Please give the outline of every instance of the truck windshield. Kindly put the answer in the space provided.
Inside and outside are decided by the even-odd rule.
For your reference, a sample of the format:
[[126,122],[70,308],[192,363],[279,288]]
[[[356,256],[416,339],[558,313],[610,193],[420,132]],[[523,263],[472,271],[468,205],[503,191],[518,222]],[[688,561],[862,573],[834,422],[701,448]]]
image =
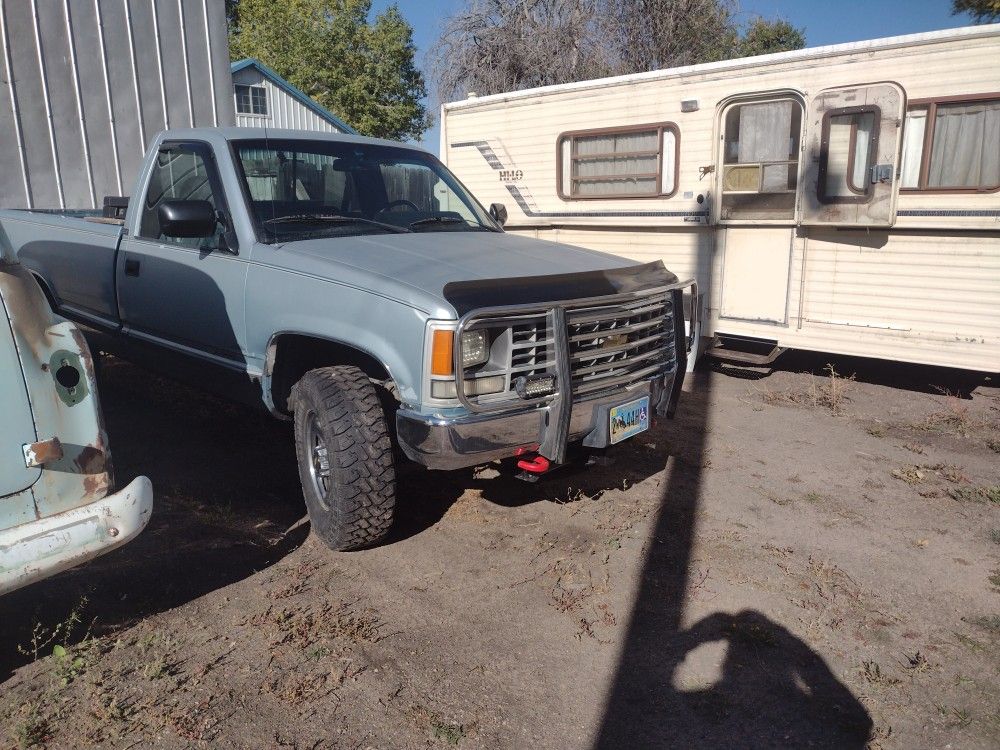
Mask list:
[[301,139],[254,139],[234,142],[234,148],[260,239],[268,244],[306,239],[398,232],[501,231],[488,214],[435,157],[408,148],[359,143]]

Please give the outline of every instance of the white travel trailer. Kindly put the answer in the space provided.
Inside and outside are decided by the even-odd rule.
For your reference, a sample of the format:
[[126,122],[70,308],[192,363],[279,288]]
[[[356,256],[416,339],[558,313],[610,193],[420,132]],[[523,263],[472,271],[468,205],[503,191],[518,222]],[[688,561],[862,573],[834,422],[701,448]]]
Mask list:
[[613,252],[642,261],[660,259],[679,276],[698,279],[703,340],[711,354],[735,361],[766,363],[787,347],[998,372],[1000,359],[1000,24],[843,44],[468,99],[444,105],[441,118],[441,157],[482,201],[507,204],[509,231]]

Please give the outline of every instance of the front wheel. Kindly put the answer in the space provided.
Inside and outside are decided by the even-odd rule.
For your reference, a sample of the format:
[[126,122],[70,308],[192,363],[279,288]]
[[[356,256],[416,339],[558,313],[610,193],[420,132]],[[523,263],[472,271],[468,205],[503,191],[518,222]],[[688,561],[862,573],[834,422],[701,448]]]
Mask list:
[[392,447],[385,416],[377,392],[366,375],[357,367],[335,366],[308,371],[294,386],[291,399],[294,411],[294,433],[300,478],[312,528],[320,539],[331,549],[344,551],[368,547],[382,540],[390,530],[395,503],[395,480]]

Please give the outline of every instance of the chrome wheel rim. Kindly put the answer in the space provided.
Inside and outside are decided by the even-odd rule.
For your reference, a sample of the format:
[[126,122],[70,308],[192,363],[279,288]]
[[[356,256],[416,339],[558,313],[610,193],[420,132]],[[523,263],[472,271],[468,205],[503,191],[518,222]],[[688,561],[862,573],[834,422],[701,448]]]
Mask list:
[[326,510],[331,484],[331,473],[329,451],[325,436],[316,413],[311,413],[309,417],[307,434],[308,464],[309,475],[315,493]]

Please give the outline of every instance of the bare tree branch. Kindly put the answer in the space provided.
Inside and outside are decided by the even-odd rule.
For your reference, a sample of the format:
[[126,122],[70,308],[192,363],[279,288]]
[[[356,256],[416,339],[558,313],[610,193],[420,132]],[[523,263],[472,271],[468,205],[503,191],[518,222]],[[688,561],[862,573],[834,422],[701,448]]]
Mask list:
[[470,92],[486,94],[725,59],[747,51],[757,54],[804,46],[804,34],[786,22],[757,19],[751,25],[753,45],[744,44],[737,21],[738,0],[471,0],[465,8],[447,21],[441,37],[431,52],[432,70],[441,100],[461,98]]

